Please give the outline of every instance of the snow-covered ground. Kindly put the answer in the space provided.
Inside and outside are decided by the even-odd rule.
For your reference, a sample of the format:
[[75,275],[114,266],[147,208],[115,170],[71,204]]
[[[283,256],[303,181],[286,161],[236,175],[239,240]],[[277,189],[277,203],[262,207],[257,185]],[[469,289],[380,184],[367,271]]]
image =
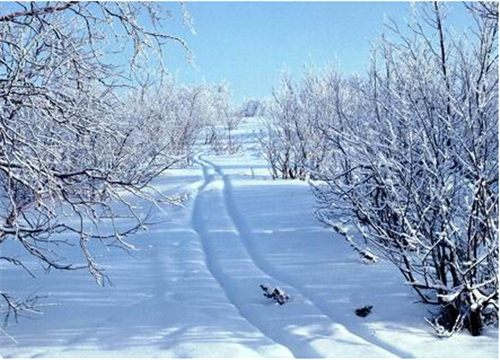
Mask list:
[[[183,207],[168,206],[168,214],[157,209],[153,215],[156,220],[166,220],[129,239],[139,250],[129,255],[119,250],[102,252],[97,260],[105,266],[115,286],[99,288],[85,272],[39,272],[36,279],[31,279],[26,273],[7,267],[0,269],[1,289],[21,293],[33,292],[50,297],[44,299],[44,315],[21,319],[7,330],[17,343],[0,334],[0,355],[5,358],[14,357],[298,357],[364,357],[368,358],[389,357],[498,357],[498,330],[489,328],[483,336],[473,338],[465,332],[448,339],[436,338],[424,320],[429,311],[402,281],[401,276],[386,262],[364,265],[344,240],[318,222],[314,216],[314,198],[305,182],[271,180],[264,161],[259,157],[255,139],[258,120],[249,119],[240,127],[235,136],[244,142],[243,152],[233,156],[217,156],[199,153],[192,168],[170,171],[156,182],[164,192],[190,195]],[[291,296],[283,307],[264,297],[259,285],[266,283],[280,287]],[[354,315],[354,309],[372,304],[372,313],[364,318]],[[7,252],[17,252],[15,248],[3,248]]]

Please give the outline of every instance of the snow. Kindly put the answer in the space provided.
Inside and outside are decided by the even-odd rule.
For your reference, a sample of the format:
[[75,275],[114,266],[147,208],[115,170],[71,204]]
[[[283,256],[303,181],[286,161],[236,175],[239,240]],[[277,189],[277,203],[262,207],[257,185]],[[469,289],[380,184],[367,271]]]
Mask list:
[[[40,268],[35,279],[17,269],[6,267],[1,269],[0,287],[15,294],[34,292],[45,296],[43,314],[20,319],[6,329],[18,344],[0,335],[0,357],[279,357],[331,357],[421,357],[498,358],[498,331],[489,327],[484,335],[475,338],[464,332],[446,339],[436,337],[424,319],[431,309],[420,303],[392,265],[382,260],[367,266],[341,236],[324,227],[314,216],[315,200],[306,182],[271,180],[264,160],[259,156],[256,137],[259,119],[249,119],[234,132],[234,137],[244,143],[243,152],[232,156],[217,156],[201,151],[191,168],[171,170],[156,181],[156,186],[168,194],[189,194],[183,206],[164,205],[164,209],[154,209],[153,220],[165,220],[127,239],[140,250],[128,254],[118,250],[101,251],[97,260],[104,266],[115,286],[98,287],[86,272],[53,272],[46,274]],[[282,289],[291,299],[282,306],[264,296],[260,284],[268,284]],[[371,313],[365,318],[356,316],[353,311],[364,306],[373,306]],[[5,243],[2,247],[5,254],[23,254],[14,245]]]

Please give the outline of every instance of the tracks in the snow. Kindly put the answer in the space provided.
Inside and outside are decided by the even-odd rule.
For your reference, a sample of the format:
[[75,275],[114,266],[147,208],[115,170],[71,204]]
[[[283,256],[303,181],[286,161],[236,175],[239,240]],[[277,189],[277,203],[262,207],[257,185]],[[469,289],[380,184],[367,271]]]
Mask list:
[[214,251],[210,245],[210,228],[207,220],[202,212],[202,200],[203,192],[210,183],[216,180],[215,174],[209,172],[209,166],[196,158],[195,162],[202,167],[204,181],[200,188],[194,202],[192,216],[192,227],[199,236],[205,256],[206,266],[209,271],[220,286],[229,302],[235,306],[241,316],[252,325],[258,329],[262,334],[274,342],[287,348],[295,358],[317,357],[319,355],[313,352],[293,351],[293,344],[288,344],[270,331],[260,322],[252,318],[243,307],[242,301],[238,297],[233,290],[229,289],[228,282],[228,278],[215,260],[216,257]]
[[[249,312],[245,307],[244,298],[237,296],[231,288],[230,283],[235,281],[221,267],[221,263],[216,262],[217,254],[210,239],[210,229],[202,214],[201,202],[204,190],[211,183],[220,179],[222,183],[222,196],[223,206],[234,228],[234,232],[244,254],[255,268],[274,283],[280,283],[292,290],[295,296],[301,298],[303,308],[317,316],[324,325],[325,320],[338,327],[346,330],[347,336],[350,340],[355,339],[360,345],[372,347],[379,357],[411,357],[410,355],[378,339],[370,334],[368,329],[354,326],[348,326],[348,319],[333,313],[322,300],[308,294],[305,288],[291,277],[273,268],[253,247],[252,232],[245,220],[241,215],[233,197],[233,190],[231,180],[223,171],[221,167],[205,159],[199,158],[195,161],[203,168],[204,182],[199,191],[193,209],[193,228],[199,234],[206,256],[207,267],[224,290],[229,301],[234,304],[240,313],[247,321],[255,326],[266,336],[275,342],[287,347],[295,357],[324,357],[328,352],[318,351],[318,347],[312,346],[308,343],[320,337],[322,341],[335,342],[335,339],[324,340],[329,337],[323,334],[311,336],[300,336],[286,329],[287,324],[283,323],[281,327],[275,328],[266,323],[266,319]],[[335,356],[342,356],[341,352]]]

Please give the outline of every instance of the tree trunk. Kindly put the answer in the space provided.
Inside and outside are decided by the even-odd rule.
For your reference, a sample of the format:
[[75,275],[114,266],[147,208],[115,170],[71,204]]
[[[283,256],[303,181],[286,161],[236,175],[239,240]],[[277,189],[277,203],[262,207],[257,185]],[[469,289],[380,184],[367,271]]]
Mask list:
[[479,310],[479,308],[472,309],[471,307],[468,317],[468,329],[470,332],[472,336],[477,336],[481,335],[481,332],[483,325],[480,308]]

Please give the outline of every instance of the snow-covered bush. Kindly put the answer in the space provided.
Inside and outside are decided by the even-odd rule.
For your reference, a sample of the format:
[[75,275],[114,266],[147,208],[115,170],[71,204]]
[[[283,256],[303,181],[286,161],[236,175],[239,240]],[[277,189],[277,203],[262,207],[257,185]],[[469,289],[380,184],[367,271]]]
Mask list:
[[131,109],[130,113],[135,117],[128,120],[131,127],[140,128],[148,132],[147,136],[150,140],[149,148],[160,149],[172,159],[179,159],[183,162],[188,162],[193,151],[194,144],[201,136],[205,136],[205,143],[215,147],[218,139],[216,129],[219,120],[218,115],[219,107],[217,101],[219,95],[218,86],[205,84],[195,85],[183,85],[165,81],[160,85],[141,89],[140,94],[133,93],[127,103]]
[[[141,228],[145,220],[127,200],[126,195],[152,200],[144,189],[153,178],[179,160],[171,146],[157,141],[157,129],[149,123],[150,110],[140,104],[134,107],[128,105],[126,89],[141,87],[131,78],[154,65],[161,68],[163,48],[170,43],[177,43],[187,50],[183,40],[152,24],[161,24],[166,14],[153,3],[44,2],[10,4],[0,16],[0,246],[8,241],[14,242],[46,267],[64,270],[87,268],[99,284],[104,284],[106,277],[89,250],[90,245],[99,241],[106,246],[130,247],[122,237]],[[21,302],[0,291],[2,312],[9,314],[32,308],[34,302],[29,299]],[[75,245],[80,248],[84,259],[76,260],[79,266],[61,257],[59,250],[63,245]],[[119,204],[122,214],[135,220],[129,229],[115,226],[115,204]],[[28,269],[22,261],[9,255],[2,255],[0,261]],[[111,62],[117,55],[110,57],[108,52],[116,50],[126,57],[122,67]]]
[[243,118],[231,107],[231,93],[228,84],[222,83],[215,86],[213,90],[213,104],[216,117],[214,130],[216,134],[217,141],[212,148],[218,153],[224,153],[235,154],[239,149],[240,145],[234,138],[233,133]]
[[[388,24],[390,36],[386,36],[373,48],[370,71],[364,76],[344,77],[331,69],[321,72],[309,70],[298,84],[285,77],[276,92],[261,139],[263,153],[269,163],[273,177],[310,179],[319,203],[318,216],[326,224],[336,229],[357,228],[367,244],[377,247],[379,253],[396,265],[409,285],[427,302],[441,306],[439,325],[451,332],[466,326],[474,336],[479,334],[486,314],[498,313],[498,5],[493,3],[467,4],[476,27],[469,35],[449,37],[442,3],[428,3],[420,6],[421,13],[415,12],[406,32],[399,29],[396,23]],[[366,244],[357,244],[351,235],[346,238],[359,253]]]
[[[314,188],[321,205],[319,216],[328,223],[351,218],[369,244],[375,245],[383,255],[397,266],[406,280],[426,302],[440,305],[443,310],[436,322],[447,331],[456,331],[465,325],[474,336],[480,333],[485,313],[490,307],[498,311],[498,50],[498,20],[470,8],[477,25],[474,36],[448,39],[445,31],[442,4],[425,4],[424,22],[416,18],[410,25],[411,33],[405,34],[394,24],[390,26],[395,39],[384,38],[380,45],[374,49],[371,72],[362,83],[350,85],[357,98],[355,107],[345,110],[344,100],[334,104],[337,113],[341,114],[345,126],[338,128],[334,122],[326,131],[328,142],[335,150],[328,167],[316,176],[323,181]],[[497,14],[497,3],[481,5]]]
[[330,79],[319,76],[313,72],[309,72],[301,83],[296,84],[287,76],[283,77],[279,88],[274,91],[272,101],[266,115],[265,127],[260,138],[260,142],[263,153],[269,164],[271,173],[273,178],[306,180],[321,167],[329,151],[321,131],[322,122],[329,121],[331,114],[331,107],[327,105],[331,100]]
[[265,107],[264,102],[260,101],[261,100],[251,99],[253,100],[248,100],[242,104],[237,112],[237,114],[241,117],[252,117],[263,116],[265,113]]

